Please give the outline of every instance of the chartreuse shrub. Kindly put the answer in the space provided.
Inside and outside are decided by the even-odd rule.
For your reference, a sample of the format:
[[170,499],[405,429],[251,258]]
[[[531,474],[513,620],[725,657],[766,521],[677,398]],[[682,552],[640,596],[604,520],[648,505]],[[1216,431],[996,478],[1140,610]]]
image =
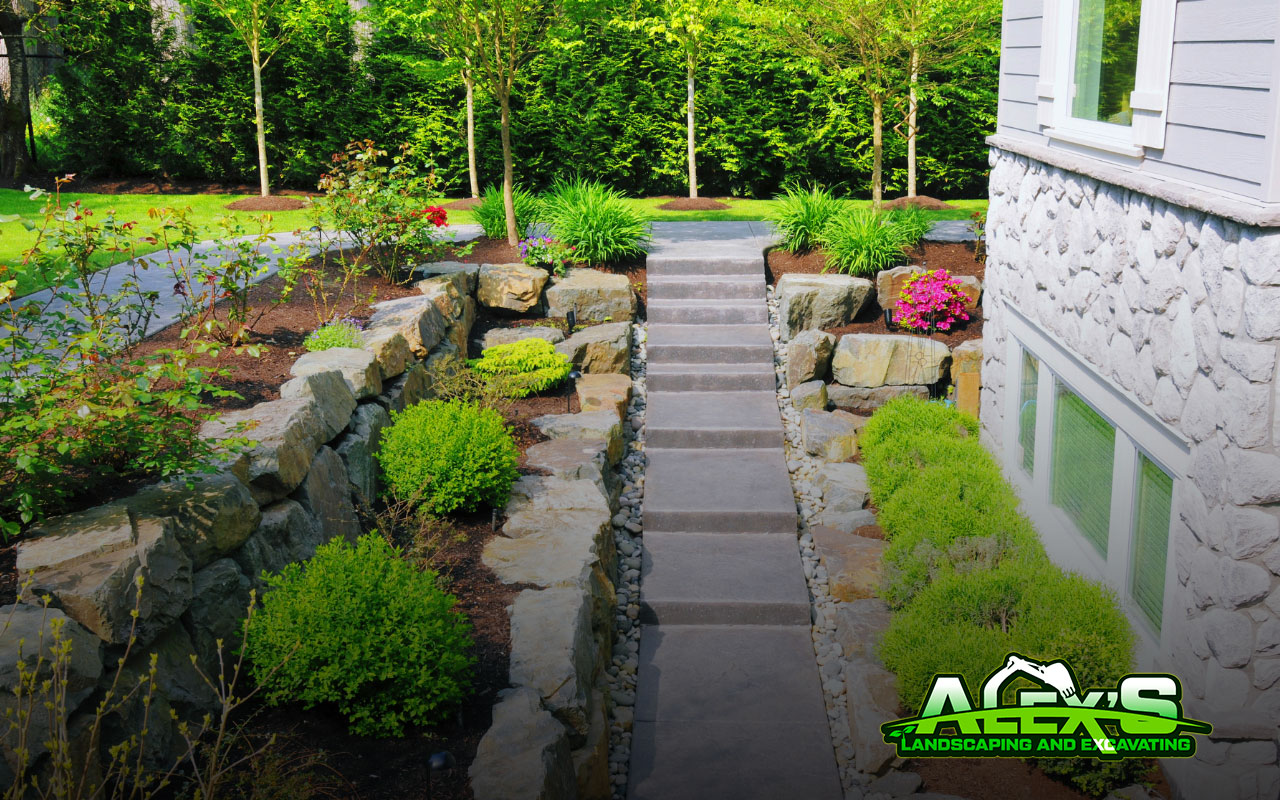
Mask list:
[[261,610],[252,616],[244,645],[255,677],[264,688],[267,700],[274,704],[297,701],[308,707],[332,703],[347,719],[356,735],[399,736],[407,725],[435,724],[466,695],[472,668],[470,622],[454,608],[457,600],[440,589],[435,572],[418,570],[377,534],[368,534],[352,545],[340,539],[321,546],[308,562],[289,564],[280,574],[268,577]]
[[569,358],[556,350],[553,344],[543,338],[532,337],[512,342],[493,346],[484,350],[480,358],[469,361],[468,365],[478,373],[495,381],[504,395],[517,398],[548,389],[562,382],[571,372],[571,362]]
[[571,180],[557,179],[543,198],[542,207],[553,237],[567,247],[573,247],[576,258],[594,264],[605,263],[640,255],[649,237],[649,227],[641,213],[629,205],[622,194],[600,182],[578,178]]
[[805,252],[819,245],[824,230],[846,204],[835,196],[831,191],[815,184],[807,190],[791,184],[779,198],[772,220],[781,247],[791,253]]
[[[487,237],[498,239],[505,239],[507,235],[503,192],[501,186],[490,186],[485,192],[480,204],[473,209],[473,215]],[[517,232],[522,238],[530,225],[538,220],[540,208],[540,200],[534,193],[516,186],[513,191],[513,203],[515,211]]]
[[416,505],[430,514],[444,514],[456,511],[473,511],[481,506],[502,507],[506,502],[517,473],[518,452],[509,430],[498,411],[460,400],[422,402],[392,415],[393,424],[383,431],[377,455],[390,496]]
[[324,325],[311,332],[305,339],[303,345],[308,352],[315,352],[337,348],[359,348],[363,346],[363,340],[360,334],[360,328],[355,321],[348,319],[342,319]]

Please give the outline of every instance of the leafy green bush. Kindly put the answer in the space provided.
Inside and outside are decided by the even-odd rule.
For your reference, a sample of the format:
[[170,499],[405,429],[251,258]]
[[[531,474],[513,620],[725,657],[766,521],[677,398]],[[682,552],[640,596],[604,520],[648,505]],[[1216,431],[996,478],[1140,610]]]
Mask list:
[[502,507],[507,501],[511,486],[517,476],[517,450],[509,429],[496,411],[458,400],[448,401],[425,401],[392,415],[393,424],[383,431],[377,458],[382,468],[388,492],[393,498],[416,504],[429,513],[444,514],[459,510],[472,511],[483,505]]
[[489,376],[497,381],[500,389],[506,396],[518,398],[550,388],[562,382],[571,372],[571,362],[569,358],[556,350],[554,345],[542,338],[533,337],[498,345],[483,350],[481,358],[469,361],[467,365],[482,375]]
[[1089,758],[1068,759],[1035,759],[1034,763],[1048,776],[1070,784],[1086,795],[1096,798],[1104,798],[1114,789],[1143,782],[1156,766],[1156,762],[1146,759],[1128,758],[1116,761],[1105,761]]
[[901,486],[913,479],[919,470],[930,465],[975,462],[986,464],[998,474],[998,469],[988,453],[977,440],[977,421],[951,407],[903,395],[884,405],[869,420],[860,435],[859,441],[873,499],[882,507]]
[[897,674],[900,699],[907,708],[917,710],[932,677],[941,672],[962,674],[971,690],[976,691],[985,677],[1002,663],[1007,652],[1015,651],[1033,659],[1068,661],[1082,687],[1113,684],[1131,668],[1134,636],[1110,589],[1042,561],[1033,566],[1011,561],[994,569],[945,575],[917,595],[905,609],[895,614],[881,644],[881,655],[887,667]]
[[878,448],[885,440],[908,434],[921,432],[953,439],[961,439],[978,436],[979,426],[976,419],[951,407],[939,403],[926,401],[910,395],[904,395],[888,401],[869,419],[859,435],[859,444],[865,450]]
[[908,244],[901,229],[892,224],[888,216],[872,209],[853,209],[835,216],[821,234],[821,243],[827,253],[827,265],[847,274],[859,276],[872,276],[877,272],[897,265],[904,260],[905,249]]
[[334,703],[356,735],[387,736],[401,735],[406,725],[433,724],[466,695],[473,663],[469,621],[454,609],[456,599],[439,588],[434,571],[418,571],[379,535],[363,535],[354,546],[340,539],[321,546],[310,561],[290,564],[278,575],[268,576],[262,609],[251,618],[245,644],[255,677],[264,684],[266,699],[273,704],[300,701],[308,708],[324,703]]
[[804,190],[795,185],[788,186],[783,194],[777,198],[778,204],[772,218],[776,234],[781,243],[781,247],[791,253],[805,252],[819,245],[823,232],[833,219],[845,206],[844,201],[836,198],[830,191],[815,184],[809,190]]
[[622,194],[600,182],[579,178],[572,180],[557,179],[543,199],[543,208],[553,236],[566,246],[575,248],[575,257],[594,264],[604,263],[642,254],[644,245],[650,238],[648,225],[641,213],[627,204]]
[[907,205],[888,214],[888,223],[900,232],[904,245],[908,247],[914,247],[930,230],[933,225],[923,208],[913,205]]
[[[503,192],[501,186],[491,186],[486,189],[480,204],[473,209],[473,215],[487,237],[497,239],[505,239],[507,235]],[[513,191],[513,203],[515,211],[517,232],[522,237],[526,234],[529,226],[538,220],[541,202],[535,194],[520,187],[515,187]]]
[[305,339],[303,345],[310,352],[315,352],[337,348],[358,348],[363,346],[363,340],[360,334],[360,328],[354,320],[344,319],[324,325],[311,332]]

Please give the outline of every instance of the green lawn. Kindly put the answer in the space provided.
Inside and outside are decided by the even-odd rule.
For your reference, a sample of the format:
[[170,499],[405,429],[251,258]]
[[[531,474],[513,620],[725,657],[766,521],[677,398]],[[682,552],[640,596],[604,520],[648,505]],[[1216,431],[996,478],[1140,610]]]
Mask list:
[[[98,215],[114,209],[117,219],[138,221],[138,230],[145,234],[152,229],[147,210],[160,207],[189,208],[191,221],[208,234],[208,239],[218,233],[217,221],[223,217],[235,217],[245,221],[262,216],[262,212],[233,212],[226,209],[225,205],[246,197],[242,195],[112,195],[77,193],[63,193],[62,198],[64,205],[79,200]],[[23,226],[22,220],[0,224],[0,263],[15,266],[21,261],[23,252],[35,242],[36,234]],[[39,225],[43,218],[42,211],[46,198],[31,200],[28,194],[21,191],[0,189],[0,216],[20,215],[22,219]],[[313,226],[308,209],[272,213],[271,229],[275,231],[289,231]],[[32,276],[19,274],[18,294],[26,294],[44,287]],[[158,247],[139,243],[138,255],[154,251]],[[107,253],[103,255],[102,266],[107,266],[112,262]]]
[[[246,196],[240,195],[113,195],[77,193],[63,193],[64,204],[79,200],[98,214],[114,209],[118,219],[138,221],[140,231],[149,231],[148,209],[159,207],[189,208],[191,220],[212,238],[219,230],[217,223],[221,217],[232,216],[245,220],[258,217],[261,213],[228,211],[224,206]],[[769,219],[776,204],[773,200],[737,199],[729,201],[730,209],[714,211],[664,211],[657,208],[668,198],[639,198],[626,201],[638,209],[651,221],[724,221]],[[24,251],[35,241],[35,234],[16,221],[0,224],[0,264],[18,265]],[[25,192],[0,189],[0,215],[20,215],[24,219],[38,224],[42,218],[43,199],[31,200]],[[968,219],[974,211],[986,211],[986,199],[948,200],[955,209],[926,212],[930,219]],[[271,213],[271,230],[289,231],[314,225],[310,209]],[[19,274],[18,295],[44,288],[37,279]],[[474,223],[474,215],[469,211],[449,211],[449,221],[454,224]],[[139,245],[138,255],[156,250],[156,246]],[[869,207],[870,201],[852,201],[857,207]],[[111,262],[105,253],[101,265],[108,266]]]

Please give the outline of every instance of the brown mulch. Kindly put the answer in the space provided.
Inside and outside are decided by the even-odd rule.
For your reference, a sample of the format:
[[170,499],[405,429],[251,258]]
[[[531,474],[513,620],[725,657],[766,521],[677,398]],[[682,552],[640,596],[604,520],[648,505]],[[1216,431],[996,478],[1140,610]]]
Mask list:
[[[257,184],[225,183],[210,181],[177,181],[167,178],[104,178],[78,177],[64,190],[78,192],[108,194],[223,194],[256,195],[261,191]],[[51,191],[55,188],[55,178],[62,175],[45,174],[28,176],[22,179],[1,181],[0,187],[21,189],[26,184]],[[281,188],[272,190],[275,195],[303,197],[320,196],[319,192],[312,190]]]
[[913,197],[904,196],[883,202],[881,207],[887,210],[895,210],[910,206],[915,206],[927,210],[947,210],[955,207],[939,199],[923,195],[918,195]]
[[677,211],[701,211],[730,209],[730,205],[712,198],[697,197],[693,198],[686,197],[672,200],[657,206],[658,210]]
[[483,202],[483,198],[463,198],[445,203],[442,207],[447,210],[471,210],[478,206]]
[[226,209],[236,211],[280,211],[297,210],[309,207],[310,203],[306,200],[297,197],[277,196],[269,196],[267,197],[253,197],[235,201],[226,205]]
[[492,264],[522,263],[522,259],[517,246],[512,246],[504,239],[494,239],[481,235],[480,237],[450,250],[447,258],[465,263]]
[[[924,781],[921,791],[960,796],[972,800],[1083,800],[1088,796],[1046,775],[1037,767],[1021,759],[998,758],[984,759],[945,758],[910,760],[902,768],[920,774]],[[1171,797],[1172,793],[1162,771],[1157,766],[1147,778],[1152,784],[1157,797]]]

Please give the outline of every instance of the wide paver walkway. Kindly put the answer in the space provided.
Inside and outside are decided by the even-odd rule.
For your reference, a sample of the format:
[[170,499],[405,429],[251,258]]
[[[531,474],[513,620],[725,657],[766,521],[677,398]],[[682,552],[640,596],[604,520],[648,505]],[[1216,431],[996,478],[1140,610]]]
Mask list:
[[648,260],[648,407],[640,659],[628,788],[630,800],[835,800],[842,796],[810,633],[810,605],[796,542],[797,515],[784,453],[765,297],[763,249],[769,243],[766,225],[744,223],[668,223],[658,226]]

